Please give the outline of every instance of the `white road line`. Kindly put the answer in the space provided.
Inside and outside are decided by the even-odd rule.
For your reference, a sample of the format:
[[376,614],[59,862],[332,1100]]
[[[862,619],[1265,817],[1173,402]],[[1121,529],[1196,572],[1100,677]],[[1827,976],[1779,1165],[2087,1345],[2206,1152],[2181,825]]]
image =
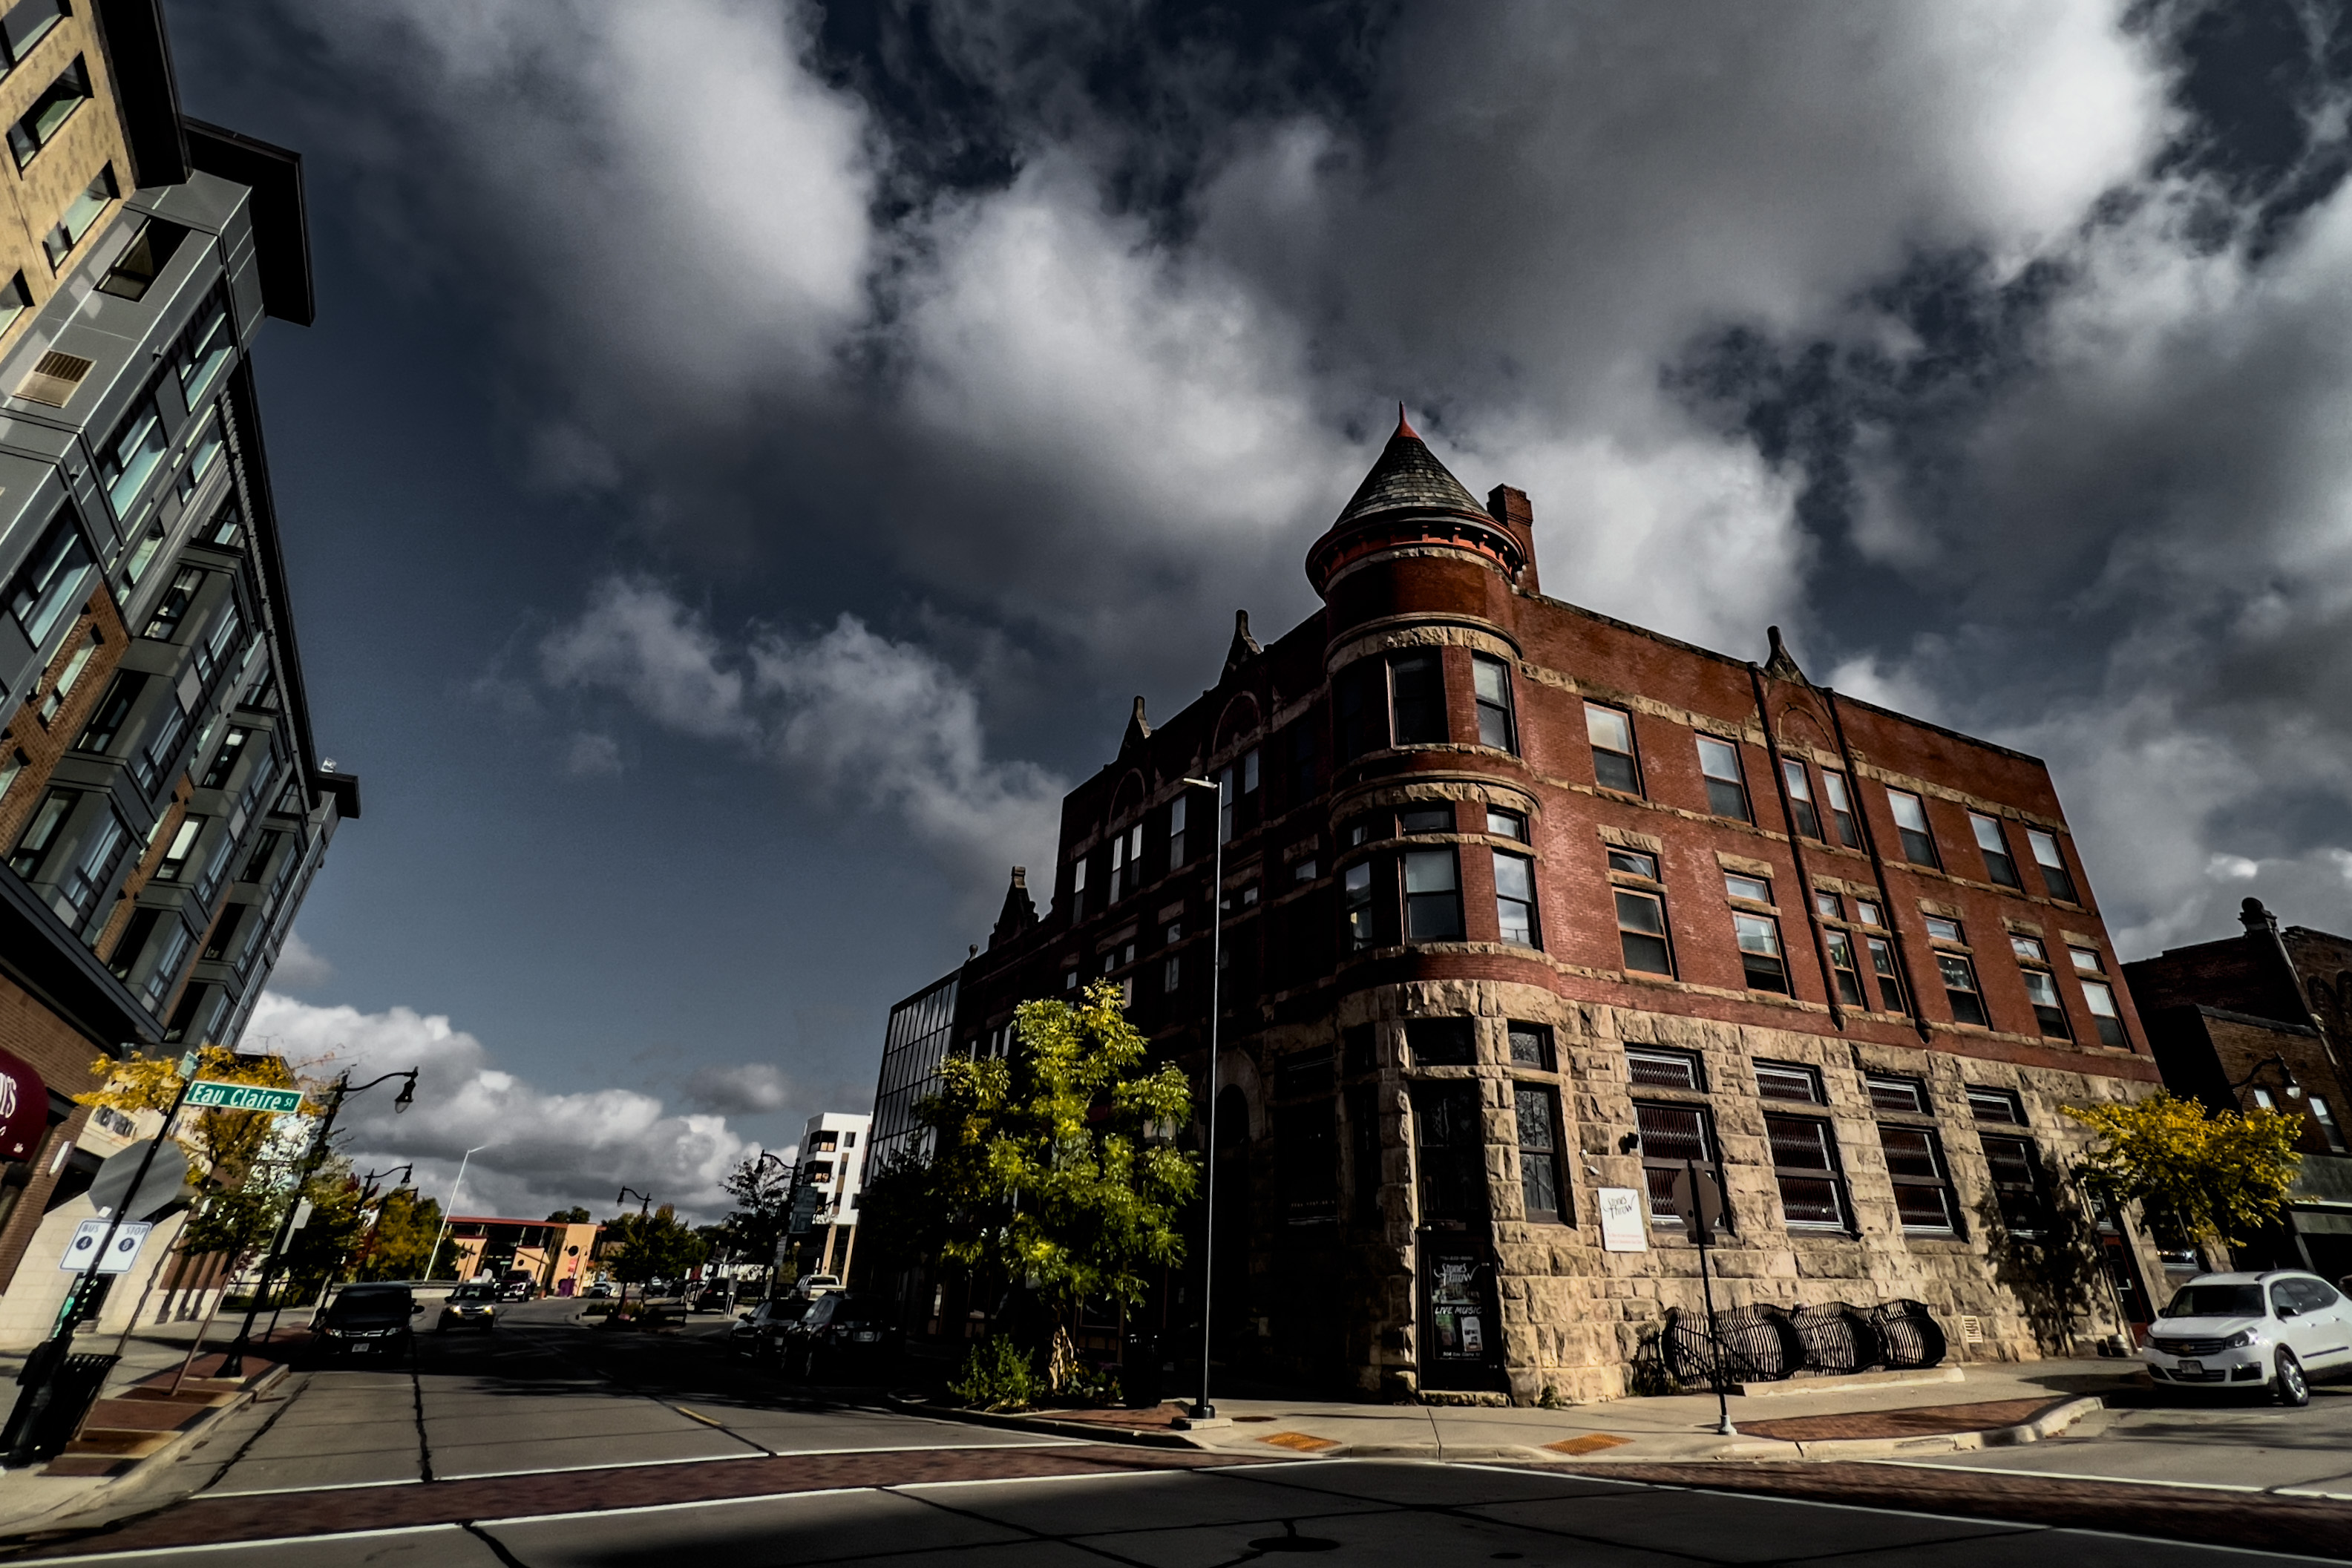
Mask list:
[[423,1485],[422,1478],[412,1478],[382,1480],[317,1484],[309,1486],[230,1490],[204,1490],[190,1495],[190,1500],[238,1497],[269,1496]]
[[141,1558],[177,1557],[216,1552],[247,1551],[257,1548],[313,1541],[349,1541],[416,1535],[445,1531],[465,1534],[461,1526],[454,1523],[435,1524],[337,1532],[331,1534],[283,1537],[181,1545],[170,1545],[38,1559],[43,1563],[68,1563],[117,1562]]
[[469,1521],[478,1528],[522,1525],[677,1511],[687,1510],[753,1503],[794,1500],[809,1498],[844,1496],[890,1490],[872,1487],[841,1487],[792,1492],[751,1494],[747,1496],[493,1518],[478,1518]]
[[1027,1477],[981,1478],[961,1480],[922,1481],[889,1484],[871,1490],[908,1492],[951,1488],[1004,1486],[1052,1482],[1088,1481],[1118,1479],[1133,1479],[1181,1477],[1193,1473],[1191,1469],[1133,1471],[1116,1470],[1084,1474]]

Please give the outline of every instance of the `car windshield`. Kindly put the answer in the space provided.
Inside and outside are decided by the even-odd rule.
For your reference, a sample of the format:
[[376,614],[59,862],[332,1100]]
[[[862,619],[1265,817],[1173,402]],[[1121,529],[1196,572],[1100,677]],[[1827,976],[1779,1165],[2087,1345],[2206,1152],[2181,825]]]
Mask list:
[[336,1300],[330,1311],[330,1316],[341,1322],[359,1319],[404,1319],[410,1315],[412,1301],[407,1290],[347,1291]]
[[2181,1289],[2163,1311],[2167,1318],[2208,1317],[2263,1317],[2264,1310],[2261,1288],[2255,1284],[2191,1284]]
[[452,1291],[451,1300],[458,1301],[478,1301],[493,1300],[494,1290],[488,1285],[467,1284],[459,1286]]

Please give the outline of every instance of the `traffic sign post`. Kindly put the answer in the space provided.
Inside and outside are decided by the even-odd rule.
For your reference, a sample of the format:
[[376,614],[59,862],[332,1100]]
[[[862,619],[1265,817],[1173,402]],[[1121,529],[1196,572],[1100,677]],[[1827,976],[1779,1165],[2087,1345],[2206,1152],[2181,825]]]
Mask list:
[[1718,1397],[1719,1435],[1738,1436],[1727,1411],[1727,1369],[1713,1302],[1707,1255],[1707,1238],[1723,1222],[1725,1211],[1724,1193],[1715,1178],[1694,1160],[1673,1177],[1674,1197],[1678,1211],[1694,1232],[1697,1247],[1714,1382]]
[[60,1260],[59,1269],[66,1271],[92,1270],[99,1274],[121,1275],[130,1271],[153,1226],[148,1222],[124,1222],[112,1228],[116,1233],[109,1239],[110,1221],[94,1218],[81,1221]]

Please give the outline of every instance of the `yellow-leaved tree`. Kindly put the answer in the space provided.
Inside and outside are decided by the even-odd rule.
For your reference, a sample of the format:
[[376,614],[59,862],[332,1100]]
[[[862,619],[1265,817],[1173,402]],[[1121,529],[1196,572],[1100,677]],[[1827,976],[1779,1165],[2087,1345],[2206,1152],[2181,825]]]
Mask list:
[[2063,1108],[2066,1115],[2090,1128],[2101,1137],[2075,1166],[2078,1178],[2088,1196],[2114,1207],[2137,1202],[2153,1228],[2167,1240],[2211,1242],[2233,1249],[2277,1220],[2301,1158],[2293,1146],[2301,1131],[2299,1119],[2271,1111],[2212,1113],[2198,1103],[2163,1092],[2137,1102]]

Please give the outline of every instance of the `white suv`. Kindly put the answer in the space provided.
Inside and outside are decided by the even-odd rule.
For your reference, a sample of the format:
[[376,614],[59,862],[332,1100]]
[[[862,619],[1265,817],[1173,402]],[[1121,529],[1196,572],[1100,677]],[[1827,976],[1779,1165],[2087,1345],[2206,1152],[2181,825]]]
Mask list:
[[2151,1379],[2158,1388],[2269,1389],[2279,1403],[2298,1407],[2308,1403],[2311,1376],[2352,1370],[2352,1302],[2326,1281],[2301,1270],[2206,1274],[2184,1285],[2166,1306],[2141,1354]]

